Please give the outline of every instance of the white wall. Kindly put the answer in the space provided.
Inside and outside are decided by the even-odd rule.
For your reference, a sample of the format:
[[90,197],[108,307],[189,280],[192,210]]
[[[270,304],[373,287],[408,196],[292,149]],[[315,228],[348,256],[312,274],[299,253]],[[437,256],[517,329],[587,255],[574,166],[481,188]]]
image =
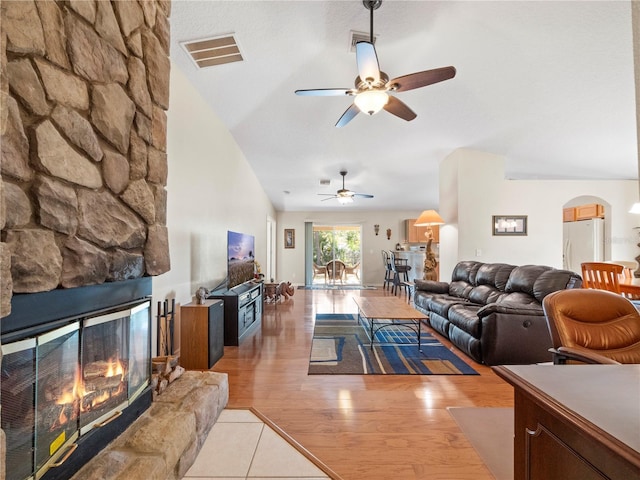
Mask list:
[[166,298],[175,298],[177,303],[189,303],[199,286],[211,288],[226,278],[227,230],[255,235],[255,259],[264,265],[266,257],[266,225],[268,215],[275,219],[276,213],[248,163],[228,130],[208,107],[177,66],[172,63],[171,74],[170,107],[168,113],[168,192],[167,219],[171,265],[170,271],[153,279],[154,304]]
[[[278,217],[277,248],[277,281],[289,281],[295,285],[305,285],[304,269],[305,263],[304,240],[304,228],[305,222],[312,222],[316,224],[346,224],[362,226],[362,246],[361,279],[364,285],[382,285],[384,276],[384,269],[382,261],[381,250],[395,248],[396,243],[404,243],[406,239],[405,226],[405,220],[418,217],[421,211],[377,211],[373,212],[349,211],[347,206],[344,212],[279,212]],[[284,232],[285,228],[295,228],[296,244],[294,249],[284,249]],[[374,227],[375,223],[380,225],[379,235],[375,236]],[[388,227],[392,230],[391,239],[387,240],[386,231]]]
[[[597,197],[610,206],[606,214],[610,231],[610,259],[623,260],[633,260],[640,252],[637,246],[638,234],[634,227],[640,226],[640,217],[626,213],[637,197],[637,181],[627,180],[614,181],[538,180],[510,180],[504,178],[504,157],[466,149],[459,149],[450,154],[442,163],[440,170],[440,212],[447,224],[441,228],[441,278],[447,281],[458,259],[473,259],[484,262],[502,262],[516,264],[531,263],[562,267],[562,208],[580,196]],[[528,235],[500,237],[492,235],[492,215],[528,215]],[[451,213],[457,205],[457,218]]]

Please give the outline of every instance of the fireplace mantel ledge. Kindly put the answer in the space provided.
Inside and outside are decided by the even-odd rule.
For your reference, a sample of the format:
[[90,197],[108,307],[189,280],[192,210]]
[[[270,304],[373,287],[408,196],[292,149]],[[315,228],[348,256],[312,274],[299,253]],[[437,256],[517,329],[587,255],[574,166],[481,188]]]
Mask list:
[[209,432],[228,403],[229,391],[227,374],[208,371],[202,372],[190,371],[185,373],[168,387],[163,393],[155,398],[150,408],[128,427],[126,431],[110,444],[73,476],[71,480],[90,480],[98,478],[106,480],[140,480],[157,479],[176,480],[182,478],[195,460]]

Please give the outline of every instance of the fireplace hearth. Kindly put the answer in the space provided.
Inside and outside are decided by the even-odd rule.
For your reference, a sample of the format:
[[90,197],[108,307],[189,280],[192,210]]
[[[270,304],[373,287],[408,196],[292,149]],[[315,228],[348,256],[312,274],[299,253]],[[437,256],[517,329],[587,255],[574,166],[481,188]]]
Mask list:
[[[150,405],[151,339],[150,278],[118,283],[28,295],[31,301],[24,302],[18,297],[12,308],[12,314],[2,320],[2,400],[1,423],[6,436],[6,478],[10,480],[67,478],[120,433]],[[43,315],[43,302],[48,307]]]

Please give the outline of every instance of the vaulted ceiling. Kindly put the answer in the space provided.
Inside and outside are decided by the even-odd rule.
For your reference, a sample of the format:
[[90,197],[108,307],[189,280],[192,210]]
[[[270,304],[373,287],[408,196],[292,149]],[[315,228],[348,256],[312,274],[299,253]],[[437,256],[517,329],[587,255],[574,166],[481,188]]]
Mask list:
[[[277,210],[283,211],[360,210],[421,210],[438,206],[438,164],[456,148],[476,149],[505,156],[507,178],[568,179],[623,179],[638,178],[631,9],[630,2],[620,1],[385,1],[373,14],[379,65],[391,77],[451,65],[457,69],[456,78],[396,95],[418,115],[409,123],[384,111],[370,117],[361,113],[344,128],[333,126],[352,101],[350,97],[296,97],[295,89],[328,88],[351,88],[357,73],[355,54],[350,51],[351,31],[369,33],[369,12],[361,1],[205,1],[173,0],[171,18],[172,41],[171,55],[174,66],[182,70],[234,137]],[[244,61],[199,69],[187,54],[182,42],[234,34]],[[376,196],[343,206],[334,200],[323,201],[319,193],[334,193],[341,185],[341,169],[347,169],[346,188]],[[322,179],[332,180],[329,186],[319,185]]]

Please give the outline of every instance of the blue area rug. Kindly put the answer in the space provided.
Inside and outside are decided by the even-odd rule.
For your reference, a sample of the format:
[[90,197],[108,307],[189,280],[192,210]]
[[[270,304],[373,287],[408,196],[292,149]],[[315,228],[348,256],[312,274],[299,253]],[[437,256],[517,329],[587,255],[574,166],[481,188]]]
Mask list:
[[316,318],[308,374],[354,374],[437,375],[479,375],[476,371],[442,344],[423,328],[421,335],[422,352],[418,349],[416,333],[409,328],[398,326],[390,326],[376,332],[373,350],[366,329],[358,323],[356,314],[317,314]]

